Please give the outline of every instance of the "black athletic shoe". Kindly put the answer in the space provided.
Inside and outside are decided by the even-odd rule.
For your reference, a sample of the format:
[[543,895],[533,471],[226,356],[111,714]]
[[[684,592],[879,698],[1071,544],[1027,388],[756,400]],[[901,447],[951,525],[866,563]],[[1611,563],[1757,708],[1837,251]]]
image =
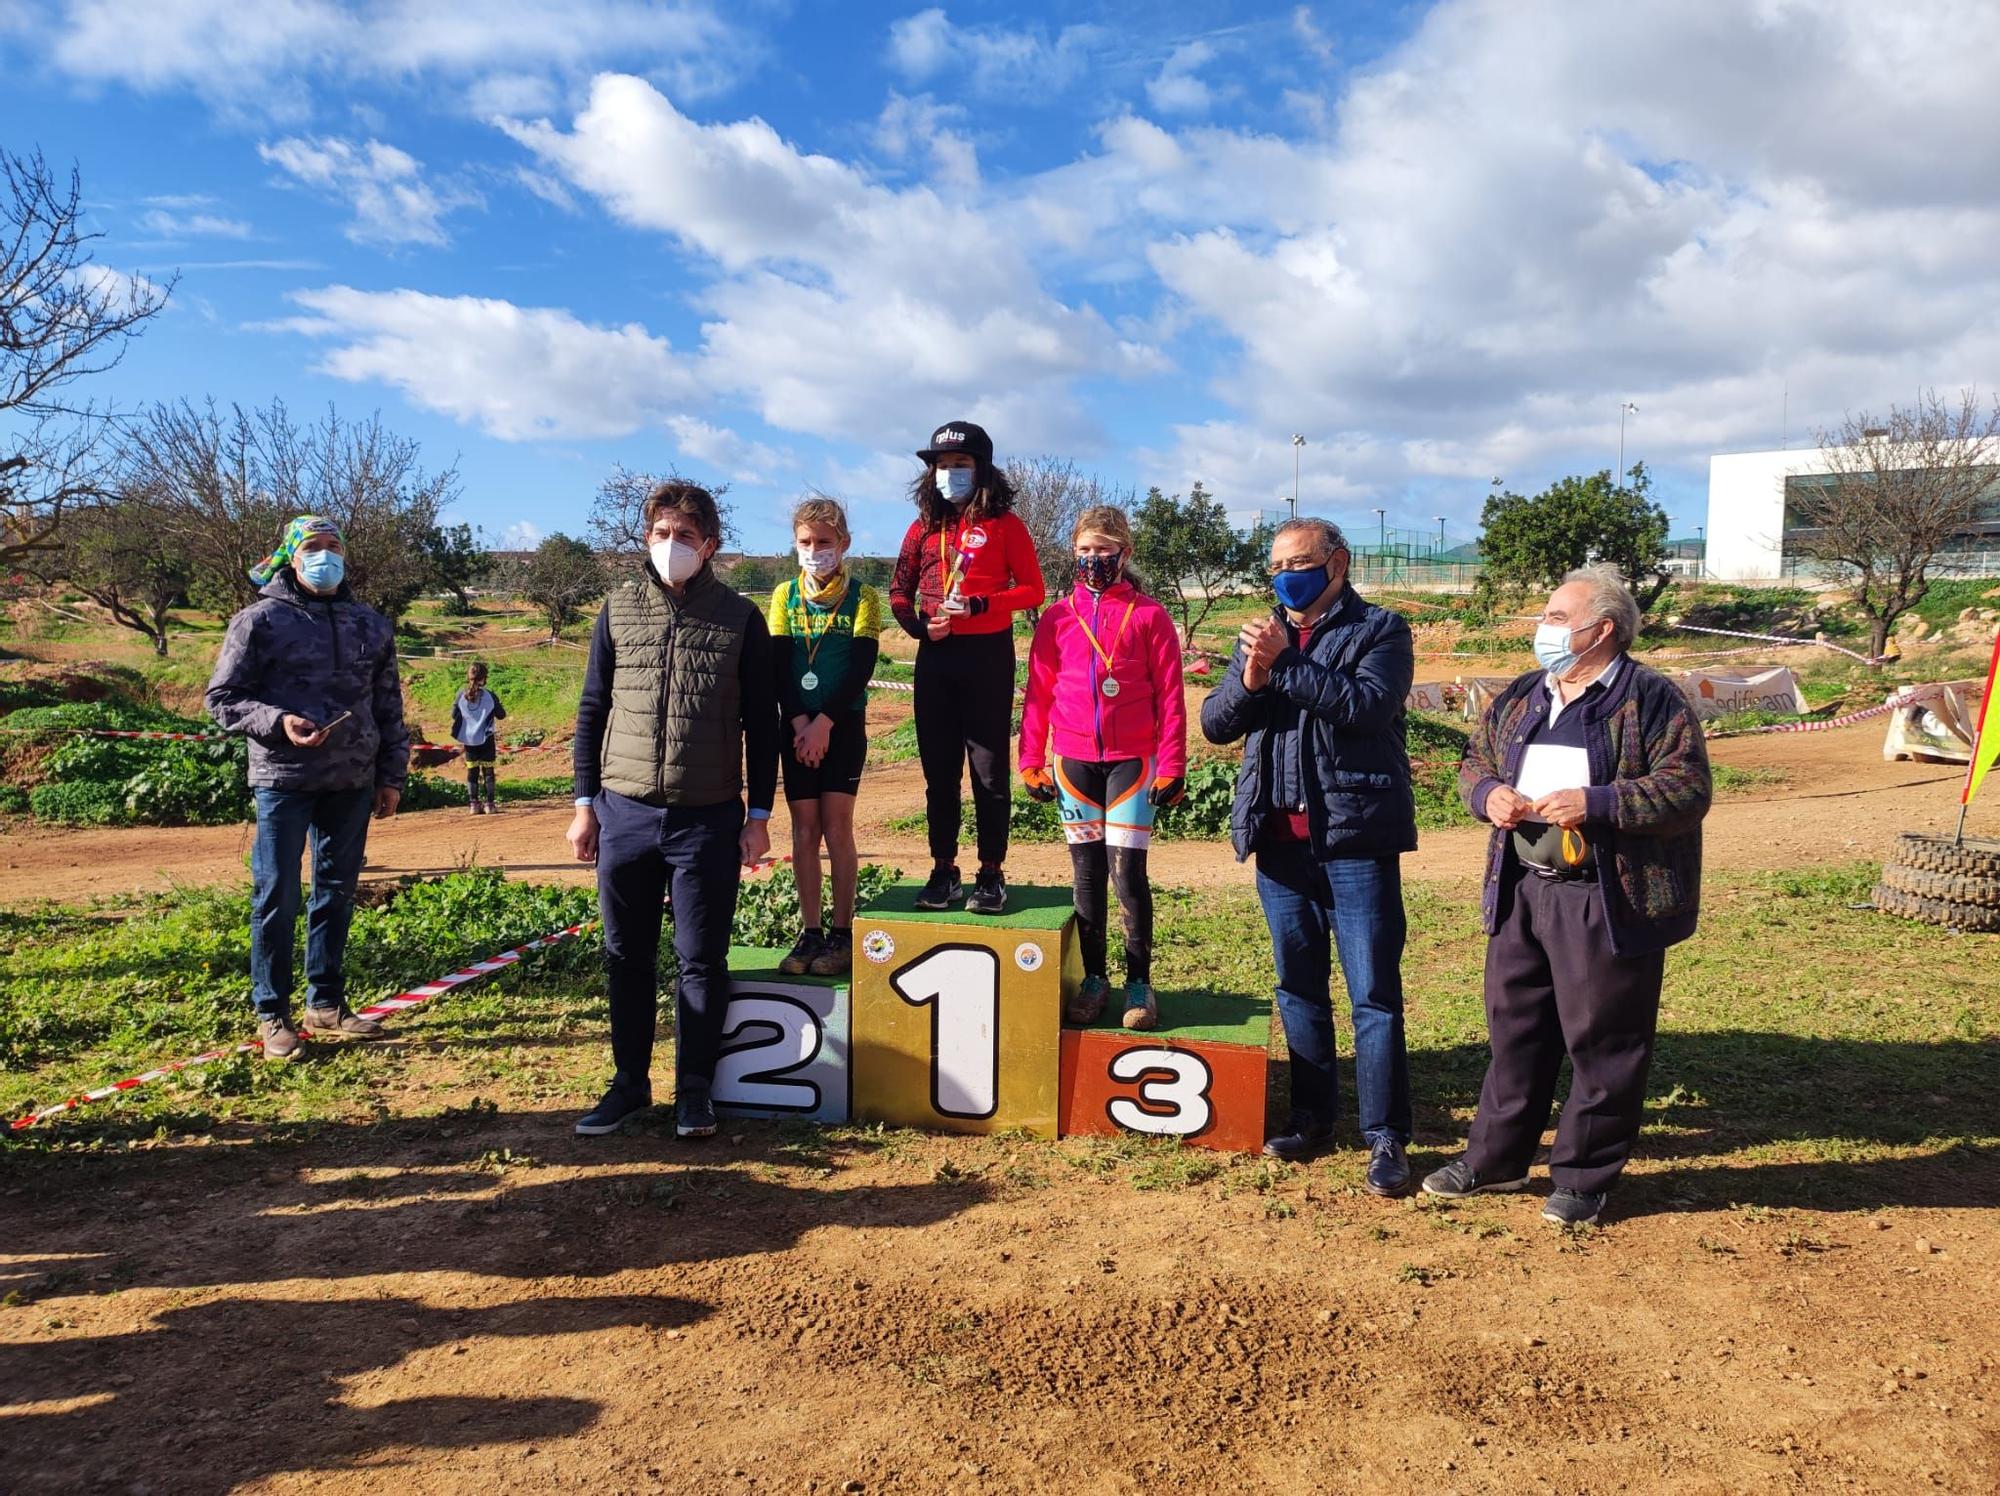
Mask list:
[[652,1100],[650,1089],[639,1091],[631,1090],[615,1080],[596,1106],[576,1122],[574,1131],[580,1136],[600,1136],[617,1132],[633,1117],[651,1108]]
[[923,910],[945,910],[962,901],[965,896],[959,870],[956,866],[935,870],[915,900],[916,908]]
[[825,948],[822,932],[819,928],[807,928],[801,934],[788,954],[780,960],[779,967],[781,972],[793,975],[805,974]]
[[1509,1180],[1495,1180],[1482,1177],[1475,1172],[1463,1156],[1425,1177],[1422,1187],[1424,1193],[1445,1198],[1463,1198],[1482,1193],[1513,1192],[1521,1190],[1527,1183],[1527,1176]]
[[1382,1137],[1372,1143],[1371,1156],[1366,1175],[1366,1188],[1375,1195],[1386,1197],[1400,1196],[1406,1191],[1410,1182],[1410,1173],[1404,1145],[1392,1137]]
[[717,1132],[717,1120],[709,1087],[704,1084],[682,1082],[676,1101],[676,1137],[684,1139],[709,1137]]
[[1552,1193],[1545,1204],[1542,1214],[1544,1219],[1560,1226],[1569,1227],[1597,1224],[1606,1199],[1605,1194],[1577,1191],[1558,1186]]
[[980,869],[976,876],[974,890],[966,899],[967,911],[986,915],[997,915],[1005,911],[1007,897],[1005,881],[1001,870],[995,869]]
[[1312,1159],[1332,1146],[1332,1130],[1311,1130],[1294,1124],[1289,1131],[1268,1139],[1262,1149],[1263,1156],[1289,1162],[1302,1162]]

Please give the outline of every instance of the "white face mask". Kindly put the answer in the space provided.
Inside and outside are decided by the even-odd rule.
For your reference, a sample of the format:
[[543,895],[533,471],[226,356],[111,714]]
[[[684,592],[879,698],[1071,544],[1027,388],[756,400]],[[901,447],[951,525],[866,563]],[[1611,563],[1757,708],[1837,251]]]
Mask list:
[[834,546],[800,544],[797,549],[801,570],[818,580],[829,576],[838,568],[840,558],[837,550]]
[[949,503],[960,504],[967,502],[972,496],[975,484],[976,470],[970,467],[937,468],[936,479],[939,492]]
[[661,578],[670,585],[679,586],[694,576],[703,564],[703,557],[699,548],[676,539],[654,543],[648,548],[654,568]]

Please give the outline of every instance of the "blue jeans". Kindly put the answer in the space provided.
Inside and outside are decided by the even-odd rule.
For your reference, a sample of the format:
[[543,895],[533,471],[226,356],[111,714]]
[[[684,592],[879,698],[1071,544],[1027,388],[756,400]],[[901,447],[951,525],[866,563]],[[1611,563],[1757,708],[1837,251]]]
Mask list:
[[704,807],[655,807],[604,788],[594,802],[599,824],[598,882],[616,1083],[636,1093],[650,1094],[650,1069],[658,1016],[659,981],[658,960],[664,900],[672,901],[676,961],[676,1072],[680,1083],[711,1084],[720,1048],[729,989],[728,962],[730,937],[740,884],[739,839],[745,816],[744,802],[735,799]]
[[344,1001],[343,959],[375,792],[371,785],[348,790],[316,792],[256,787],[253,792],[258,816],[251,861],[253,892],[251,927],[252,1002],[260,1016],[288,1016],[294,981],[294,953],[301,896],[301,857],[310,839],[313,859],[313,889],[307,913],[306,968],[308,1006],[334,1008]]
[[1258,850],[1255,859],[1257,891],[1271,932],[1277,979],[1276,998],[1290,1054],[1292,1123],[1309,1133],[1330,1131],[1337,1111],[1336,1037],[1330,996],[1331,944],[1337,951],[1348,994],[1354,1031],[1360,1132],[1371,1143],[1385,1137],[1408,1143],[1412,1121],[1400,967],[1406,932],[1398,856],[1317,861],[1305,843],[1284,843]]

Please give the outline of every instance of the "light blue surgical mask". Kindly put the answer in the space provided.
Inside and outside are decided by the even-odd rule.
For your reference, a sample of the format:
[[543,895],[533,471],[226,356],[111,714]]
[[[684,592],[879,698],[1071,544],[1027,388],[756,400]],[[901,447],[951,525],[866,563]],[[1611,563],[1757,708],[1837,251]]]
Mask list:
[[1560,678],[1566,674],[1593,645],[1580,653],[1572,650],[1571,645],[1575,629],[1567,625],[1543,622],[1537,627],[1533,642],[1533,651],[1540,667]]
[[344,576],[344,555],[328,548],[300,553],[294,557],[293,565],[300,580],[314,592],[324,594],[336,591]]
[[975,487],[976,469],[969,467],[953,467],[936,469],[936,480],[940,494],[950,503],[963,504],[971,498]]

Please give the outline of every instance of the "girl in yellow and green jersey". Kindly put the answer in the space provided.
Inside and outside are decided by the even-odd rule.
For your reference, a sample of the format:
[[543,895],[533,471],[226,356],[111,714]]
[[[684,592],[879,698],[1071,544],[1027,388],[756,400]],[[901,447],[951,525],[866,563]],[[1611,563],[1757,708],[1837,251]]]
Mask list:
[[[791,735],[782,759],[786,800],[791,814],[794,867],[800,896],[802,931],[780,968],[791,974],[846,975],[852,964],[852,924],[858,870],[853,811],[866,756],[865,710],[868,684],[877,661],[883,609],[877,589],[854,580],[845,564],[852,537],[842,505],[832,499],[815,498],[800,504],[792,517],[801,572],[775,589],[768,610],[781,711]],[[823,840],[832,869],[832,924],[824,930],[820,849]]]

